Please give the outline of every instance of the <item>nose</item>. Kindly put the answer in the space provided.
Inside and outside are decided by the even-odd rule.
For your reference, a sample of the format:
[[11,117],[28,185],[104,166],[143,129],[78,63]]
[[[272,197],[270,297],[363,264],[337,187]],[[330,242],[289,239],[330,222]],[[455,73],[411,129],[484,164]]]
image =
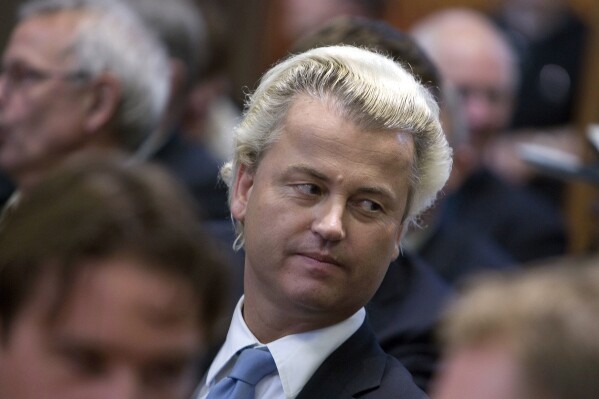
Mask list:
[[334,242],[339,241],[344,239],[346,234],[343,220],[345,215],[345,202],[340,200],[335,200],[332,198],[323,202],[317,206],[314,219],[312,226],[312,230],[326,241]]
[[492,117],[492,107],[489,101],[480,93],[474,93],[464,98],[464,107],[468,123],[471,129],[478,130],[484,128],[489,125]]

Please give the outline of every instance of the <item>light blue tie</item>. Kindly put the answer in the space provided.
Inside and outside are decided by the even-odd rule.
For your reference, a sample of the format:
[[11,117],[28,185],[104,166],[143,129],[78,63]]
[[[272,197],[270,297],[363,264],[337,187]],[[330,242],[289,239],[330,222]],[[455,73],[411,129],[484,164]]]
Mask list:
[[206,399],[255,399],[255,385],[266,376],[276,371],[276,365],[272,356],[266,347],[263,348],[249,348],[242,350],[230,374],[213,387]]

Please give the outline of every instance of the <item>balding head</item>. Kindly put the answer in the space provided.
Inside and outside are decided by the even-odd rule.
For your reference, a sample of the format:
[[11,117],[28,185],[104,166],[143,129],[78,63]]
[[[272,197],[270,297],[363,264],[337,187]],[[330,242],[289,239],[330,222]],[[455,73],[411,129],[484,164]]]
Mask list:
[[429,16],[413,27],[412,33],[421,46],[439,67],[443,76],[457,87],[462,94],[468,123],[472,131],[474,144],[479,148],[485,145],[489,137],[506,127],[510,120],[513,106],[514,94],[518,79],[514,52],[499,30],[484,15],[472,10],[464,9],[448,9]]

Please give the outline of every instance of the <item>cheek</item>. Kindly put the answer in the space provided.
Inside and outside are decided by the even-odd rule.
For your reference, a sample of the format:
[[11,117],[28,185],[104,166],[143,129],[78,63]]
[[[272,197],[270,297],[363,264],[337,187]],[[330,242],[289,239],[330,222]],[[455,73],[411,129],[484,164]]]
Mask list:
[[375,281],[383,277],[389,265],[399,254],[399,245],[397,239],[399,232],[388,230],[383,233],[377,229],[372,230],[364,230],[355,236],[355,238],[348,246],[353,255],[356,259],[360,259],[363,264],[371,265],[367,268],[360,268],[365,278]]
[[28,342],[15,342],[11,343],[10,350],[4,350],[0,356],[0,397],[5,398],[27,398],[47,394],[46,389],[49,388],[49,382],[53,379],[50,375],[55,366],[48,359],[45,353],[39,350],[39,345],[35,342],[30,341]]
[[1,114],[1,121],[11,135],[13,140],[18,139],[23,140],[23,131],[31,130],[27,127],[33,125],[39,117],[40,112],[36,109],[27,104],[21,99],[15,98],[10,100],[7,104],[2,107]]
[[16,142],[30,146],[39,146],[39,140],[44,138],[44,131],[50,128],[55,123],[49,115],[51,106],[45,107],[41,104],[36,103],[32,101],[25,101],[20,99],[16,99],[3,113],[2,121],[7,127],[11,133],[11,139]]
[[385,260],[389,263],[395,259],[399,254],[399,242],[402,232],[402,225],[390,222],[383,225],[373,225],[363,229],[356,236],[360,243],[353,244],[358,245],[362,248],[362,252],[367,256],[373,256],[378,259]]
[[246,242],[246,250],[250,249],[247,245],[252,245],[256,255],[280,258],[289,248],[294,248],[307,240],[310,234],[311,218],[311,210],[293,206],[285,199],[278,198],[273,195],[267,195],[263,192],[255,191],[253,196],[247,205],[244,224],[244,232],[247,238]]
[[366,264],[371,265],[369,273],[375,275],[383,274],[389,264],[395,258],[399,251],[399,247],[394,239],[392,234],[387,234],[384,236],[371,232],[365,231],[354,239],[348,246],[356,258],[360,258]]

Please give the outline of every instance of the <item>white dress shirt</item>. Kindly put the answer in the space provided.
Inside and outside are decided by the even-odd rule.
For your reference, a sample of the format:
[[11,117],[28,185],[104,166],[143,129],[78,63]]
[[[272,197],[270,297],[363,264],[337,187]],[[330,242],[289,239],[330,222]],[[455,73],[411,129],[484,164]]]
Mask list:
[[267,347],[273,356],[278,372],[268,376],[258,383],[256,387],[256,398],[267,399],[292,399],[296,397],[317,369],[329,355],[359,329],[365,318],[365,311],[363,307],[348,319],[332,326],[308,332],[286,336],[265,345],[259,342],[246,325],[242,315],[243,296],[236,306],[226,340],[212,363],[195,396],[196,399],[205,399],[210,389],[230,372],[236,359],[233,359],[239,350],[248,346]]

